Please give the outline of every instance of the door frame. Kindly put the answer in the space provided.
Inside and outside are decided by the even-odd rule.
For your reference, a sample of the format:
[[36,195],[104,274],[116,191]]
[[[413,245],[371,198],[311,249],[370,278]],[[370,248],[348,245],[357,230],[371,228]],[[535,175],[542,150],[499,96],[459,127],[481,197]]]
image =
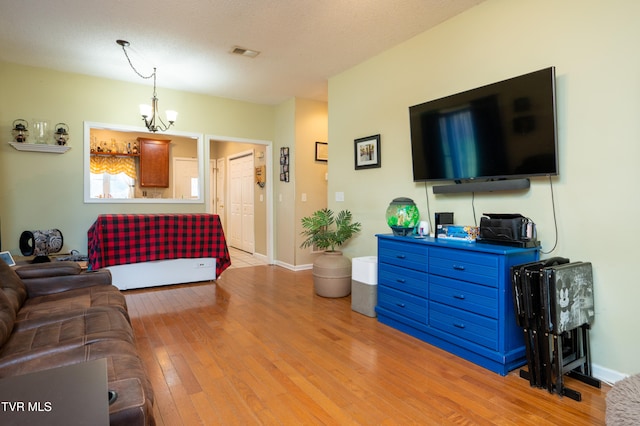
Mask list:
[[[265,146],[265,164],[267,168],[266,182],[265,186],[266,194],[266,251],[267,263],[274,264],[275,251],[274,230],[275,223],[274,212],[273,154],[273,142],[268,140],[262,140],[224,136],[220,135],[206,134],[204,139],[205,163],[211,159],[210,142],[215,141],[261,145]],[[210,186],[211,182],[208,178],[205,183],[205,205],[208,213],[212,213],[211,195],[212,193]]]
[[[208,194],[211,204],[208,208],[207,212],[219,214],[222,227],[226,228],[226,200],[224,200],[226,196],[226,158],[222,157],[222,158],[209,160],[209,183],[216,182],[216,187],[209,187],[209,194]],[[221,215],[219,204],[216,200],[220,198],[220,194],[218,191],[218,184],[221,174],[224,180],[222,184],[223,188],[222,195],[223,193],[223,201],[222,207],[224,210]],[[220,165],[225,167],[223,173],[220,173]]]

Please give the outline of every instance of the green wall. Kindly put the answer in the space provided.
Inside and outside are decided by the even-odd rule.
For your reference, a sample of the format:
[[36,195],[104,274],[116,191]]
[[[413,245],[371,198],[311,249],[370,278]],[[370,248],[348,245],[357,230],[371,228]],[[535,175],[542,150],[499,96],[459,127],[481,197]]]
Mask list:
[[[278,143],[274,146],[273,155],[273,167],[277,173],[274,178],[274,207],[276,212],[274,236],[276,253],[278,253],[277,259],[281,265],[290,268],[295,268],[295,227],[292,225],[295,219],[295,178],[287,182],[280,181],[279,173],[280,169],[279,162],[280,148],[288,146],[291,160],[296,156],[295,142],[295,99],[290,99],[277,107],[276,120],[276,139]],[[296,163],[290,160],[290,177],[296,175]]]
[[[350,257],[375,254],[375,233],[390,233],[384,219],[386,207],[394,197],[405,196],[415,199],[424,219],[438,211],[454,211],[457,225],[473,224],[485,212],[519,212],[532,218],[538,225],[538,235],[546,252],[553,248],[555,237],[550,181],[546,178],[534,178],[529,192],[486,193],[434,196],[431,186],[412,182],[408,106],[551,66],[556,66],[560,170],[560,177],[552,179],[558,230],[558,247],[545,257],[558,255],[593,263],[596,299],[596,317],[591,334],[591,348],[597,375],[615,379],[620,374],[640,373],[640,341],[637,337],[635,313],[640,295],[637,274],[636,240],[630,230],[617,231],[640,216],[640,199],[637,188],[640,152],[640,62],[636,41],[640,39],[640,2],[633,0],[602,1],[488,0],[468,11],[329,80],[329,138],[331,142],[328,195],[331,209],[349,208],[364,229],[344,250]],[[353,139],[380,133],[382,168],[354,171]],[[335,202],[335,192],[345,192],[345,202]]]
[[[18,239],[23,230],[58,228],[62,231],[65,241],[64,250],[76,249],[83,253],[87,251],[87,231],[99,213],[170,213],[205,212],[205,204],[84,204],[83,196],[83,122],[88,121],[131,126],[142,126],[136,106],[148,100],[152,90],[148,85],[140,85],[7,63],[0,63],[0,136],[0,181],[0,217],[2,229],[2,248],[19,256]],[[174,130],[260,140],[275,140],[275,107],[159,88],[160,109],[174,109],[180,112]],[[70,150],[63,154],[20,152],[10,146],[12,121],[21,117],[30,122],[35,118],[47,120],[52,124],[64,121],[70,128]]]

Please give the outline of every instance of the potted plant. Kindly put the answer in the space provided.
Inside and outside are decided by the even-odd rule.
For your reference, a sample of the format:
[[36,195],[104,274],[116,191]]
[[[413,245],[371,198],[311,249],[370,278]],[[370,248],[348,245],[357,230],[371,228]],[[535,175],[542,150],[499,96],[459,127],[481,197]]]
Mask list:
[[301,248],[314,247],[324,251],[322,255],[317,257],[313,264],[314,287],[317,294],[324,297],[345,297],[351,293],[351,263],[349,259],[343,256],[342,252],[336,249],[344,244],[361,229],[361,223],[352,221],[352,213],[347,210],[342,210],[335,216],[332,210],[325,208],[315,212],[310,216],[302,218],[303,236],[308,238],[301,244]]

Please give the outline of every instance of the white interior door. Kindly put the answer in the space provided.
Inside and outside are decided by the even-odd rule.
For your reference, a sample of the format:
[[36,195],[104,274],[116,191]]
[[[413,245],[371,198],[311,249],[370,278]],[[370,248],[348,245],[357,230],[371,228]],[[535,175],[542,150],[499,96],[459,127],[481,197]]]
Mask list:
[[194,158],[185,158],[175,157],[173,166],[174,174],[174,198],[183,199],[193,199],[198,198],[199,193],[198,170],[198,160]]
[[255,171],[254,164],[254,158],[253,154],[242,158],[241,168],[242,190],[242,249],[250,253],[254,253],[255,249],[254,210],[255,209],[254,200]]
[[255,248],[254,215],[254,196],[253,192],[254,176],[254,167],[253,152],[243,156],[230,159],[229,164],[229,225],[228,229],[230,245],[236,248],[252,253],[254,252]]
[[231,246],[240,249],[242,245],[242,191],[241,170],[237,162],[239,160],[230,160],[229,165],[229,225],[227,230],[229,234],[228,238]]

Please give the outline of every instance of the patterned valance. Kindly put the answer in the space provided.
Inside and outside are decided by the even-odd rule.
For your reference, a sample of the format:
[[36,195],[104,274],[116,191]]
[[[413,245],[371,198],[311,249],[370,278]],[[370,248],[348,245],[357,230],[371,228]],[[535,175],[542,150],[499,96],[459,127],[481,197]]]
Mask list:
[[124,173],[133,179],[137,178],[136,170],[135,159],[131,157],[100,156],[92,156],[90,158],[90,172],[96,174],[109,173],[107,174],[116,175],[120,173]]

